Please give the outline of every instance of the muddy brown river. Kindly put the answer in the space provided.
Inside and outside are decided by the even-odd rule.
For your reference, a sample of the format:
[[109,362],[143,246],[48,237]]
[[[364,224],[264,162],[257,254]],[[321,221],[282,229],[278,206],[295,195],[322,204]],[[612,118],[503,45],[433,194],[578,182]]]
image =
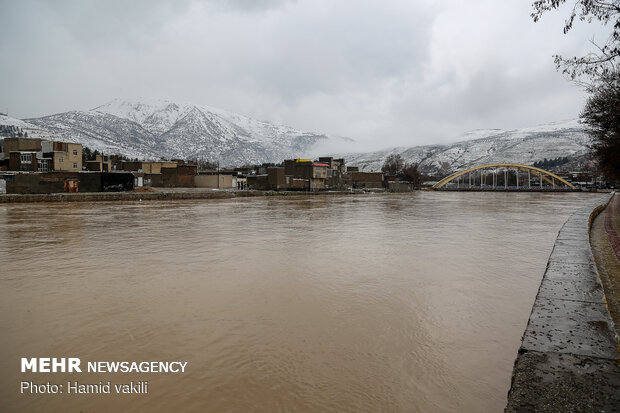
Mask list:
[[[502,412],[518,347],[557,232],[571,212],[588,201],[588,194],[494,193],[449,193],[419,192],[411,194],[256,198],[175,202],[42,204],[0,205],[0,410],[11,412],[98,412],[121,411],[168,412]],[[21,357],[78,357],[84,369],[88,361],[187,361],[184,373],[45,373],[21,372]],[[67,394],[67,383],[149,383],[145,394]],[[63,394],[21,393],[21,382],[63,384]]]

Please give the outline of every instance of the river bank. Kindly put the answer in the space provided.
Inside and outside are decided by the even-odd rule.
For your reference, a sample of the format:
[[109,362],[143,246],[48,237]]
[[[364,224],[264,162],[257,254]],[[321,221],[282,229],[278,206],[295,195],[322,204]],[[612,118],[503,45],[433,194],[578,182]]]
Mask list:
[[[39,194],[0,194],[0,204],[5,203],[59,202],[92,202],[147,201],[152,200],[156,201],[169,200],[216,199],[239,198],[271,196],[283,197],[290,196],[323,196],[346,195],[370,193],[393,193],[380,190],[364,190],[358,189],[347,191],[274,191],[252,190],[224,190],[201,188],[158,188],[144,187],[144,190],[140,190],[121,192],[94,192]],[[497,191],[499,192],[525,192],[523,191],[508,191]],[[532,190],[527,192],[550,192]],[[457,192],[446,190],[445,192]]]
[[590,228],[597,215],[604,210],[611,197],[606,197],[594,201],[572,214],[560,231],[547,265],[514,366],[506,412],[533,411],[615,411],[620,408],[620,366],[618,362],[617,337],[607,304],[611,291],[604,291],[590,246]]
[[0,203],[60,202],[95,202],[126,201],[173,200],[212,199],[241,198],[252,197],[275,196],[283,197],[292,195],[299,196],[344,195],[359,194],[361,191],[326,191],[316,192],[294,191],[269,191],[247,190],[240,191],[187,188],[159,188],[148,191],[112,192],[78,193],[34,194],[0,194]]

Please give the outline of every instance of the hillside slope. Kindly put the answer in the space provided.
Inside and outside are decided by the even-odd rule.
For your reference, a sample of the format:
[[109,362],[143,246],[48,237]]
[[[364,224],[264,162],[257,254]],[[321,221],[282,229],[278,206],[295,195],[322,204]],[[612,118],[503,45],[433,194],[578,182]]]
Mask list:
[[527,128],[511,130],[479,130],[466,133],[461,136],[458,142],[450,145],[434,145],[410,147],[399,147],[375,152],[342,154],[348,161],[348,165],[357,166],[366,171],[380,170],[387,156],[393,153],[399,153],[406,162],[418,164],[421,170],[427,173],[449,173],[469,167],[495,162],[504,162],[530,164],[545,158],[567,157],[572,158],[582,157],[587,153],[589,141],[585,127],[576,120],[571,120]]
[[67,141],[80,142],[91,148],[110,153],[123,153],[132,157],[147,158],[156,158],[160,157],[220,161],[222,165],[235,165],[247,163],[278,162],[285,158],[295,157],[310,151],[313,146],[330,139],[327,135],[300,131],[289,127],[275,125],[210,107],[176,103],[168,101],[115,100],[88,111],[73,111],[25,120],[39,130],[38,135],[50,134]]

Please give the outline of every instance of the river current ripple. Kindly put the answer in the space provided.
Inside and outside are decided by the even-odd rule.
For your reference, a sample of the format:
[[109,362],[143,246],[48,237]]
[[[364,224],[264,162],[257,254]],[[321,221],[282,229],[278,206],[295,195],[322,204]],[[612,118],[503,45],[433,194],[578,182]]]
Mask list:
[[[0,397],[6,411],[167,411],[258,412],[295,411],[492,412],[504,409],[514,359],[557,232],[571,213],[588,200],[588,194],[418,192],[398,195],[305,196],[173,202],[42,204],[0,205],[0,372]],[[187,372],[177,374],[70,374],[20,373],[20,357],[78,357],[85,361],[188,361]],[[148,395],[19,395],[21,380],[51,383],[148,380]]]

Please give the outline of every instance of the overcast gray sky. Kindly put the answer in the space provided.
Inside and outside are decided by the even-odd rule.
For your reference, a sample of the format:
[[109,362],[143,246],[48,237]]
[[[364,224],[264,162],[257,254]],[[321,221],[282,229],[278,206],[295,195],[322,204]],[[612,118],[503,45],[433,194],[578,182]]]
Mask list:
[[579,21],[568,35],[562,34],[563,22],[569,12],[568,7],[547,14],[536,24],[530,17],[532,0],[246,0],[176,1],[56,0],[52,1],[0,0],[0,109],[17,118],[35,117],[76,109],[87,110],[117,98],[157,98],[212,106],[295,128],[351,137],[374,147],[452,142],[463,131],[480,128],[516,128],[578,117],[586,95],[555,71],[552,54],[579,55],[593,49],[588,41],[594,36],[602,43],[609,29]]

